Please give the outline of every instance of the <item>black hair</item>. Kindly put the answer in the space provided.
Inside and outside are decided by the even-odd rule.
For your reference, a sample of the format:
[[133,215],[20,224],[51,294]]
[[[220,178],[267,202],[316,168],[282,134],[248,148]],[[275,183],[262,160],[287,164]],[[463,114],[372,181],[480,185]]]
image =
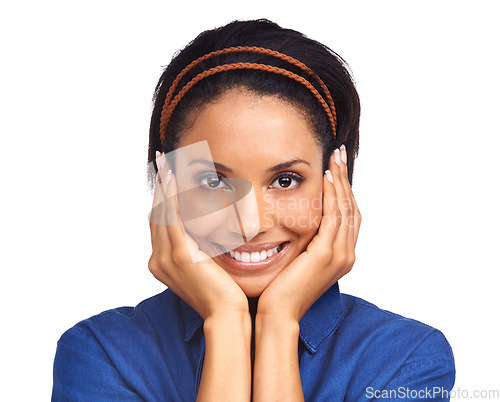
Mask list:
[[[200,110],[204,104],[215,100],[227,90],[242,87],[258,94],[278,96],[296,106],[308,116],[323,152],[323,170],[327,169],[329,158],[335,149],[344,143],[348,157],[348,178],[351,185],[355,158],[358,154],[360,105],[358,95],[347,64],[340,56],[323,44],[308,38],[298,31],[283,28],[275,23],[265,19],[244,21],[234,21],[224,26],[203,32],[173,57],[171,62],[164,70],[155,89],[149,137],[148,166],[154,166],[156,171],[155,155],[157,151],[167,153],[177,148],[182,131],[186,126],[193,111]],[[334,101],[337,115],[336,139],[333,138],[332,128],[325,112],[310,90],[290,78],[266,71],[242,70],[227,71],[205,78],[192,87],[184,96],[175,109],[167,129],[165,140],[162,147],[160,139],[160,117],[168,90],[179,73],[194,60],[210,52],[234,46],[253,46],[267,48],[295,58],[307,66],[318,75],[328,88]],[[239,52],[220,55],[205,60],[191,70],[181,81],[177,87],[176,93],[196,75],[213,67],[228,63],[245,62],[266,64],[286,69],[307,79],[319,92],[323,94],[318,82],[303,71],[287,62],[265,54],[246,52]],[[154,183],[155,172],[149,172],[150,185]]]

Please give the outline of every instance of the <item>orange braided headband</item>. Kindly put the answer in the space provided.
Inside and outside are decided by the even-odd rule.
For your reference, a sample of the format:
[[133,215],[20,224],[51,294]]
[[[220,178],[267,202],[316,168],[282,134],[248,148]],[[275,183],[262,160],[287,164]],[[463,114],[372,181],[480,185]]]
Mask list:
[[[257,47],[240,47],[232,47],[209,53],[195,60],[182,70],[173,82],[166,96],[165,102],[162,109],[160,121],[160,138],[162,146],[166,135],[168,124],[175,108],[185,94],[198,82],[207,77],[224,71],[228,71],[240,69],[249,69],[266,71],[282,75],[290,78],[300,83],[310,90],[319,102],[325,111],[331,124],[334,138],[336,137],[336,125],[337,121],[335,105],[328,89],[322,80],[309,68],[301,62],[287,55],[269,49]],[[280,59],[288,62],[306,72],[318,82],[323,91],[327,101],[323,97],[310,82],[303,77],[284,69],[269,65],[254,63],[234,63],[221,65],[205,71],[199,74],[186,84],[172,100],[173,94],[182,78],[196,65],[203,61],[216,55],[225,54],[232,52],[252,52],[274,56]]]

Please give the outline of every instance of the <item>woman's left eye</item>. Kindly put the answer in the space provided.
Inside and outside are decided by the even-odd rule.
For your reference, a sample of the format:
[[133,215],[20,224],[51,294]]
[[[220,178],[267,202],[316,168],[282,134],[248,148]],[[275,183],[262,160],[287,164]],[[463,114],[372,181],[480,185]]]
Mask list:
[[304,179],[303,177],[296,174],[288,173],[282,175],[278,177],[273,181],[272,186],[277,188],[280,189],[286,190],[294,188],[300,184]]

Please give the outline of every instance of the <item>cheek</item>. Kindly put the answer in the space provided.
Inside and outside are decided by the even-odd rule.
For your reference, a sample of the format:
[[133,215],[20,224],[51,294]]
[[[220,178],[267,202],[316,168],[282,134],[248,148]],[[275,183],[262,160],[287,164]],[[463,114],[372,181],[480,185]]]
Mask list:
[[218,251],[214,249],[213,242],[225,245],[226,240],[231,246],[238,246],[244,244],[244,240],[241,234],[240,226],[236,210],[232,204],[225,206],[220,204],[215,196],[206,195],[202,198],[198,197],[185,197],[185,202],[183,202],[183,197],[179,197],[179,208],[181,217],[184,227],[189,235],[195,240],[201,250],[206,253],[211,257],[218,255]]
[[219,205],[213,205],[211,208],[207,207],[207,199],[203,201],[188,197],[184,204],[180,199],[179,207],[181,218],[185,228],[192,237],[199,238],[209,237],[213,234],[222,230],[226,231],[232,227],[238,227],[237,216],[233,206],[219,208]]
[[190,175],[185,175],[179,174],[178,179],[178,190],[177,195],[178,209],[185,228],[191,236],[197,239],[208,236],[229,221],[228,215],[231,211],[226,207],[223,195],[218,191],[208,191],[197,185]]
[[313,235],[317,230],[321,222],[322,212],[322,200],[321,191],[313,190],[285,198],[283,197],[275,200],[275,205],[274,212],[280,225],[300,235]]

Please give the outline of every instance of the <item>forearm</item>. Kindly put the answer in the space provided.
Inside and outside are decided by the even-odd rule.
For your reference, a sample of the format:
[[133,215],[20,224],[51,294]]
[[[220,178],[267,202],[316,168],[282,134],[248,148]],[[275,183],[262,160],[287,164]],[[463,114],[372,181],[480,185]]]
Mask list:
[[290,320],[282,320],[269,316],[261,316],[257,314],[255,326],[255,363],[254,372],[253,395],[255,401],[304,401],[298,359],[298,340],[300,329],[298,323]]
[[250,354],[252,325],[250,315],[251,314],[238,314],[207,318],[204,323],[205,343],[205,355],[197,401],[249,401],[251,393],[251,359]]

